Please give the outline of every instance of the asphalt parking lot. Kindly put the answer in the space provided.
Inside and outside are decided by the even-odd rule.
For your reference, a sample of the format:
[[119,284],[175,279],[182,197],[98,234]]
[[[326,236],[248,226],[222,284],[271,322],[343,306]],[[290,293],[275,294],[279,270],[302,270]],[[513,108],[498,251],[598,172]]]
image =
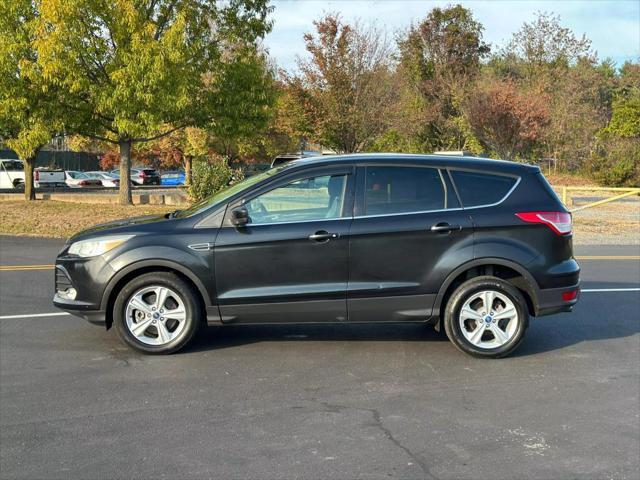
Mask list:
[[419,325],[379,325],[210,327],[187,352],[165,357],[140,356],[119,343],[116,334],[67,315],[38,316],[57,312],[51,305],[53,273],[50,267],[62,241],[0,236],[0,265],[15,267],[0,269],[0,478],[359,478],[516,479],[585,478],[638,479],[640,470],[640,247],[578,247],[584,292],[574,312],[533,320],[523,344],[513,357],[500,360],[480,360],[463,355],[432,329]]

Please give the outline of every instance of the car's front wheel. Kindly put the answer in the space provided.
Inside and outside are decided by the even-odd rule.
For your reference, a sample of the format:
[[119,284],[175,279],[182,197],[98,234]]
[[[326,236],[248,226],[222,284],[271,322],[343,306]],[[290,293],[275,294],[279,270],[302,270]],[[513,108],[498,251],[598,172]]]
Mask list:
[[152,272],[137,277],[124,286],[115,301],[113,314],[114,324],[119,335],[126,344],[141,352],[152,354],[167,354],[176,352],[186,346],[195,335],[202,321],[202,310],[197,296],[192,287],[175,274],[167,272]]
[[506,356],[513,352],[523,340],[528,324],[528,313],[526,301],[520,291],[507,281],[491,276],[484,276],[474,278],[463,283],[452,294],[446,306],[444,318],[444,325],[448,337],[457,348],[466,353],[480,357],[497,358]]

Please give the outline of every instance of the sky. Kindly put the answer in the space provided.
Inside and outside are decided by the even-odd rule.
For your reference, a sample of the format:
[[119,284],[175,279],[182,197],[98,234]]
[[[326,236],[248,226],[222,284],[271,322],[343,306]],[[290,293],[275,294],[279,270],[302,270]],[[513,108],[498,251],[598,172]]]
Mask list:
[[444,0],[271,0],[275,11],[270,15],[274,23],[272,32],[267,35],[264,43],[279,66],[289,70],[295,70],[297,56],[306,57],[302,35],[313,30],[312,22],[324,13],[339,12],[346,21],[359,20],[365,23],[373,23],[385,30],[392,39],[400,31],[424,18],[430,9],[436,6],[444,7],[451,4],[460,4],[472,10],[474,17],[484,25],[484,40],[496,48],[507,42],[524,22],[531,22],[538,11],[552,12],[561,16],[561,25],[569,28],[578,36],[585,34],[592,42],[592,49],[596,51],[600,60],[609,57],[620,67],[626,60],[638,61],[640,57],[640,0]]

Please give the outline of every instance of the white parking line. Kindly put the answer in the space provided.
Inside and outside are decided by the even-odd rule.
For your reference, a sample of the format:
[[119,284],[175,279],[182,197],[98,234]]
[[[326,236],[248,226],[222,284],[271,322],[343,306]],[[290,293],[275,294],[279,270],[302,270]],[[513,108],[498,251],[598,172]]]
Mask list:
[[0,316],[0,319],[13,319],[28,318],[43,317],[66,316],[70,315],[71,314],[64,312],[55,312],[53,313],[31,314],[12,315],[4,316]]
[[601,292],[627,292],[640,291],[640,288],[607,288],[603,289],[582,289],[581,291],[582,293]]

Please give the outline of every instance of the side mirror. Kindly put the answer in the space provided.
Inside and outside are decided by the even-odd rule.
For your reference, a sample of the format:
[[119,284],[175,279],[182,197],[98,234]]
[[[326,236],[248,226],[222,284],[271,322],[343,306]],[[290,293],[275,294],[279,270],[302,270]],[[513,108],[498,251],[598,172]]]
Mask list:
[[247,208],[243,206],[241,206],[232,210],[231,215],[231,222],[234,226],[239,227],[246,226],[249,222],[249,216]]

